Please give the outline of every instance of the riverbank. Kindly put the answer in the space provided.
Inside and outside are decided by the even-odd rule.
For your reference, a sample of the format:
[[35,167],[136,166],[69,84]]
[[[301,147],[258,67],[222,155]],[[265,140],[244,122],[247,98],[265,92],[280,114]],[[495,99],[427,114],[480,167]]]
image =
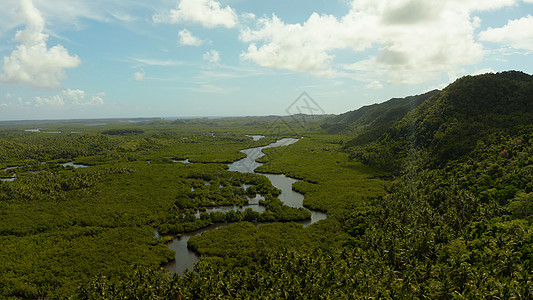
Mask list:
[[[246,157],[233,163],[228,165],[230,172],[251,173],[258,174],[266,176],[274,187],[278,188],[281,192],[278,197],[284,205],[295,208],[304,209],[303,202],[305,196],[293,190],[292,185],[298,181],[281,174],[264,174],[256,173],[255,169],[263,165],[255,160],[265,155],[263,151],[265,149],[288,146],[298,142],[298,139],[285,138],[265,146],[251,148],[242,150]],[[197,254],[188,247],[188,242],[191,237],[198,236],[209,230],[221,228],[228,225],[228,223],[222,224],[215,224],[191,233],[185,234],[169,243],[169,248],[176,252],[176,259],[163,267],[170,272],[182,274],[187,270],[192,270],[194,264],[198,262],[200,258]],[[308,226],[319,221],[327,218],[326,214],[322,212],[309,210],[311,216],[309,220],[301,222],[304,226]],[[238,211],[240,207],[234,207],[229,211]],[[254,136],[254,140],[260,140]],[[227,210],[229,207],[223,207]]]

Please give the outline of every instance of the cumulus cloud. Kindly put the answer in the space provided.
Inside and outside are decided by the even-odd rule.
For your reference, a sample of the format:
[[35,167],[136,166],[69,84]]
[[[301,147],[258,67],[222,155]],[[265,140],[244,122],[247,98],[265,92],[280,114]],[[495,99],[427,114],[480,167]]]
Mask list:
[[47,97],[35,97],[34,105],[38,107],[43,106],[57,108],[68,106],[95,106],[104,104],[103,95],[105,94],[99,94],[92,96],[88,96],[85,91],[77,89],[73,90],[71,89],[67,89],[58,94],[53,96]]
[[97,95],[91,97],[91,101],[87,102],[86,101],[86,105],[96,106],[103,105],[104,103],[104,101],[102,97]]
[[142,68],[141,71],[135,72],[134,75],[134,80],[137,81],[143,81],[145,77],[146,74]]
[[500,28],[490,28],[480,33],[479,37],[482,41],[499,43],[499,44],[516,49],[533,51],[533,16],[529,15],[520,19],[511,20],[504,26]]
[[365,88],[370,89],[382,89],[384,87],[382,83],[378,81],[373,81],[371,82],[366,85],[365,84]]
[[299,72],[311,72],[324,74],[331,72],[331,64],[334,57],[326,52],[335,48],[338,41],[334,36],[333,30],[339,29],[339,22],[332,16],[320,16],[316,13],[311,16],[307,22],[302,25],[298,24],[286,24],[275,15],[270,18],[264,18],[259,20],[259,30],[246,29],[241,32],[240,37],[242,41],[251,43],[247,51],[240,56],[244,59],[252,61],[262,66],[271,68],[286,69]]
[[[241,29],[240,40],[249,44],[247,51],[240,54],[243,59],[265,67],[291,70],[297,72],[309,72],[321,76],[351,76],[355,73],[371,73],[387,77],[390,83],[401,84],[415,84],[438,78],[441,74],[460,69],[464,66],[478,63],[484,55],[483,45],[475,40],[474,33],[480,24],[480,19],[474,16],[474,12],[491,10],[514,4],[518,0],[496,0],[492,1],[460,0],[427,1],[423,0],[354,0],[348,13],[340,18],[329,15],[312,14],[308,20],[301,24],[287,24],[275,16],[259,19],[256,27]],[[341,66],[335,64],[335,53],[340,50],[362,55],[371,50],[377,55],[355,60],[352,64]]]
[[153,15],[153,21],[156,23],[168,23],[172,24],[183,23],[193,23],[200,24],[207,28],[223,27],[232,28],[236,26],[238,22],[238,18],[236,12],[230,6],[222,7],[220,3],[214,0],[181,0],[176,9],[172,9],[168,12]]
[[219,62],[220,61],[220,57],[219,53],[215,50],[212,50],[207,52],[203,55],[203,59],[209,62],[210,63],[214,64]]
[[180,45],[187,46],[193,46],[197,47],[202,45],[203,41],[195,36],[189,31],[187,29],[183,29],[178,33],[179,41]]
[[65,69],[78,67],[82,61],[76,56],[71,56],[66,48],[59,44],[49,49],[46,44],[49,38],[49,34],[43,33],[44,29],[45,21],[41,14],[34,6],[31,0],[21,0],[19,11],[20,16],[25,22],[26,26],[24,30],[17,31],[14,40],[19,43],[16,48],[9,57],[4,57],[3,64],[3,74],[0,74],[0,80],[9,83],[28,83],[38,87],[51,88],[56,88],[60,87],[60,81],[65,78]]

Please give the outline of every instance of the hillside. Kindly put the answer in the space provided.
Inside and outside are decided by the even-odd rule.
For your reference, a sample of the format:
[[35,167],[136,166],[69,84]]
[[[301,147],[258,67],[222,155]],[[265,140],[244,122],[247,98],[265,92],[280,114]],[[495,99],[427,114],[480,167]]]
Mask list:
[[358,134],[357,143],[359,143],[370,138],[376,138],[386,130],[392,124],[405,116],[409,112],[413,110],[428,99],[439,92],[437,89],[423,94],[401,98],[394,98],[382,103],[365,106],[357,110],[352,111],[336,116],[327,119],[321,127],[331,133],[339,133]]
[[[532,76],[517,71],[461,78],[443,90],[390,101],[327,119],[320,127],[323,116],[311,118],[303,138],[289,146],[264,149],[259,171],[269,176],[228,171],[227,164],[243,158],[242,149],[258,149],[279,139],[279,127],[263,132],[270,118],[233,118],[214,120],[187,120],[108,124],[95,128],[81,134],[76,127],[58,127],[65,133],[27,132],[22,128],[0,131],[0,158],[4,176],[0,182],[0,209],[3,220],[0,224],[0,256],[7,267],[0,269],[0,298],[29,299],[302,299],[533,299],[533,159]],[[186,244],[201,258],[194,270],[178,275],[161,268],[176,256],[164,243],[201,228]],[[288,180],[286,189],[303,194],[302,206],[328,216],[312,224],[293,222],[310,218],[307,210],[284,205],[272,176]],[[263,195],[257,206],[265,207],[262,213],[245,206],[252,195]],[[289,129],[300,120],[283,119],[282,125]],[[260,141],[249,137],[250,132],[265,135]],[[237,210],[207,212],[223,206]]]
[[[304,193],[307,205],[327,211],[329,218],[307,228],[291,224],[271,226],[237,223],[191,239],[203,257],[194,274],[170,278],[163,273],[141,273],[119,283],[100,277],[80,290],[80,299],[97,299],[103,294],[130,298],[142,291],[160,299],[171,298],[354,299],[362,298],[391,299],[531,299],[533,295],[533,140],[531,76],[517,71],[461,78],[443,90],[409,98],[396,99],[331,118],[321,127],[327,131],[350,133],[352,139],[340,147],[340,141],[350,139],[349,135],[316,133],[280,152],[265,151],[263,171],[289,174],[302,180],[292,188]],[[395,171],[391,182],[381,181],[385,176],[360,162]],[[344,152],[349,152],[353,161],[349,161]],[[281,231],[285,238],[277,237]],[[374,175],[368,178],[370,169]]]
[[[392,162],[373,162],[368,153],[361,156],[361,150],[373,152],[383,152],[380,156],[392,156],[396,159],[405,158],[408,149],[414,149],[428,151],[428,155],[432,156],[435,163],[441,163],[458,158],[474,150],[478,142],[497,133],[515,134],[522,126],[530,125],[533,118],[533,76],[520,72],[510,71],[502,73],[463,77],[457,80],[442,91],[435,93],[416,108],[397,121],[388,123],[381,131],[379,135],[374,134],[374,129],[364,129],[352,139],[346,143],[346,147],[354,156],[364,160],[368,163],[384,166]],[[359,122],[355,121],[351,126],[358,126]],[[385,151],[385,149],[393,149],[392,153]],[[398,168],[397,162],[391,164]]]

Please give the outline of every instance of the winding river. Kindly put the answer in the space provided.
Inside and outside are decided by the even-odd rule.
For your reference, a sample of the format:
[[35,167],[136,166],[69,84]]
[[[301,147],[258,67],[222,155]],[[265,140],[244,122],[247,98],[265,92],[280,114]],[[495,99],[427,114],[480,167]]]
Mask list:
[[[8,175],[4,175],[7,171],[15,169],[17,169],[21,166],[16,166],[12,167],[8,167],[0,170],[0,181],[7,182],[11,182],[15,181],[18,177],[17,178],[17,174]],[[88,165],[78,164],[71,161],[72,162],[62,163],[60,164],[61,166],[66,167],[82,168],[89,167]],[[44,165],[45,162],[40,163]]]
[[[303,204],[304,196],[301,194],[292,190],[292,186],[297,180],[282,174],[266,174],[254,172],[256,168],[263,164],[255,161],[266,154],[262,153],[262,149],[286,146],[296,143],[299,139],[289,138],[284,138],[266,146],[246,149],[241,151],[247,155],[247,157],[228,165],[230,171],[235,171],[243,173],[254,173],[266,176],[274,186],[282,191],[279,198],[286,206],[298,208],[304,208]],[[176,239],[169,243],[168,247],[176,252],[176,259],[163,267],[170,272],[182,274],[188,269],[192,270],[195,263],[199,262],[199,257],[192,251],[187,248],[187,242],[191,236],[199,235],[208,230],[211,230],[226,226],[229,224],[216,224],[209,227],[191,233],[185,234],[180,238]],[[302,223],[306,227],[327,217],[326,213],[310,210],[312,215],[311,219]],[[229,208],[213,208],[216,209],[222,209],[226,210]],[[256,137],[252,136],[256,141]]]

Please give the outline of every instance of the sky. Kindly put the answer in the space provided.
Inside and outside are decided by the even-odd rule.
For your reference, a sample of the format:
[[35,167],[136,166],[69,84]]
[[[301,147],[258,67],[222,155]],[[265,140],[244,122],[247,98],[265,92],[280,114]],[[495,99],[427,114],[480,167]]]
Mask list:
[[242,116],[284,115],[291,113],[288,109],[305,91],[323,113],[338,114],[392,98],[419,94],[445,86],[462,76],[513,70],[533,73],[533,0],[271,0],[267,1],[235,0],[1,0],[0,5],[0,120],[80,119],[95,118]]

